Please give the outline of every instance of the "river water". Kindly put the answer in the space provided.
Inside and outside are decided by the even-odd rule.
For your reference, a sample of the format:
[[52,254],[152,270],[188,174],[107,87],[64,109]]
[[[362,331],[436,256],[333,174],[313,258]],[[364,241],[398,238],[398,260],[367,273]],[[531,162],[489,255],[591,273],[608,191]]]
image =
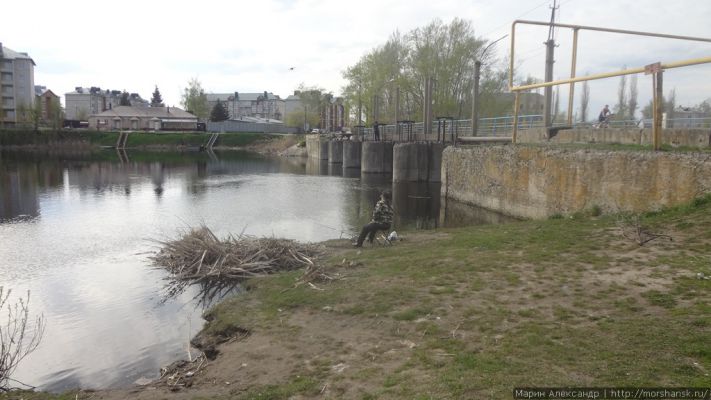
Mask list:
[[188,227],[205,224],[221,237],[233,233],[289,238],[309,242],[353,236],[368,219],[381,189],[392,190],[396,229],[422,229],[508,221],[504,216],[440,199],[438,184],[392,184],[390,177],[364,175],[335,166],[302,159],[269,158],[249,153],[117,153],[110,151],[89,154],[0,153],[0,286],[12,288],[11,303],[30,291],[30,314],[44,316],[47,326],[40,346],[21,363],[13,378],[44,390],[59,391],[74,388],[112,388],[128,386],[139,380],[156,378],[160,367],[187,356],[188,341],[203,327],[202,311],[191,289],[176,298],[165,300],[162,290],[166,273],[151,266],[148,256],[159,248],[154,240],[173,238]]

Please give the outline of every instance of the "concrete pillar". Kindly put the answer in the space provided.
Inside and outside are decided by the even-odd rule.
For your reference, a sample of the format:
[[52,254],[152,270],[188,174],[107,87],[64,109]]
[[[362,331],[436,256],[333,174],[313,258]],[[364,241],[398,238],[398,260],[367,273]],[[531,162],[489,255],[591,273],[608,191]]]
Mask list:
[[328,142],[328,159],[329,163],[334,164],[339,164],[343,162],[343,141],[337,140],[332,140]]
[[319,135],[307,135],[306,139],[306,143],[307,153],[308,157],[321,160],[328,160],[328,141],[322,140]]
[[393,169],[393,142],[363,142],[362,146],[361,167],[361,171],[364,173],[392,173]]
[[343,141],[343,168],[361,168],[362,146],[363,142],[357,141]]
[[441,169],[442,152],[445,146],[440,143],[434,143],[421,142],[417,143],[409,143],[395,144],[393,152],[393,182],[441,182]]

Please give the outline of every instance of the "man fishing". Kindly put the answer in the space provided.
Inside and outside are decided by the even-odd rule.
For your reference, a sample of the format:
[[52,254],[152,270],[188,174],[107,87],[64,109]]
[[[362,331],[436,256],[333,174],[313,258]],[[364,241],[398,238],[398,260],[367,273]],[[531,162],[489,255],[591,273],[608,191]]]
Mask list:
[[363,243],[367,235],[369,243],[372,243],[377,231],[388,231],[391,226],[394,212],[390,204],[391,200],[391,194],[387,191],[383,191],[378,202],[377,202],[373,212],[373,216],[371,221],[363,227],[357,241],[354,245],[356,247],[362,247]]

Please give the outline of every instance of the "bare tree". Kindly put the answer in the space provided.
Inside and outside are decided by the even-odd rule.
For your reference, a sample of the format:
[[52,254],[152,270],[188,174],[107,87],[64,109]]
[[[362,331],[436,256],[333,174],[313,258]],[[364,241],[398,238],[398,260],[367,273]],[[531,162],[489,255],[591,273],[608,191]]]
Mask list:
[[554,103],[552,121],[555,122],[559,117],[560,112],[559,93],[559,86],[556,86],[555,90],[554,99]]
[[9,304],[8,300],[12,290],[6,290],[0,285],[0,311],[7,312],[7,321],[0,325],[0,392],[9,390],[11,376],[21,361],[28,355],[37,348],[44,333],[45,325],[44,317],[40,315],[35,319],[34,329],[27,325],[30,321],[29,310],[30,292],[28,290],[26,298],[20,298],[15,304]]
[[669,93],[668,99],[664,105],[664,112],[666,112],[667,128],[673,128],[673,120],[675,116],[676,100],[676,90],[674,87]]
[[[627,79],[626,75],[620,75],[620,82],[618,87],[617,98],[618,96],[617,103],[614,109],[616,115],[616,119],[623,119],[626,114],[627,105],[626,86]],[[622,68],[626,70],[626,67]]]
[[630,78],[629,91],[629,97],[627,109],[628,114],[630,120],[634,120],[636,111],[638,107],[638,102],[637,75],[635,74]]
[[588,82],[584,80],[582,87],[580,104],[580,118],[581,122],[586,122],[587,120],[589,104],[590,96],[590,92]]

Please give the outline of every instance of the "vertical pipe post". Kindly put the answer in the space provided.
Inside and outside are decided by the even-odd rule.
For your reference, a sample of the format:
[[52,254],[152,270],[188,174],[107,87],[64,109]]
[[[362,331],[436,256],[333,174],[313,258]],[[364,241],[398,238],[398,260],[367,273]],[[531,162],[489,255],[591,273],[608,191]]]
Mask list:
[[660,70],[653,74],[654,86],[654,119],[652,136],[653,146],[655,151],[660,150],[661,146],[662,121],[663,105],[663,69],[658,69]]
[[[545,42],[546,48],[545,82],[549,82],[553,81],[553,75],[554,53],[555,44],[554,40],[549,40]],[[551,113],[552,91],[552,86],[548,86],[544,88],[544,124],[546,128],[550,127],[552,124]]]
[[476,137],[478,128],[478,110],[479,104],[478,104],[481,63],[480,61],[476,61],[475,63],[474,80],[472,102],[472,114],[471,135]]
[[513,122],[512,143],[516,144],[517,140],[518,122],[519,108],[520,96],[520,92],[516,90],[515,94],[514,109],[513,118],[514,118]]
[[[575,28],[573,32],[573,47],[572,51],[571,72],[571,78],[575,78],[576,74],[577,52],[578,33],[579,29]],[[573,114],[574,96],[575,82],[570,83],[569,93],[568,110],[567,121],[568,125],[572,125],[573,121]]]
[[513,87],[514,65],[514,60],[515,38],[515,30],[516,22],[513,22],[511,29],[511,45],[509,61],[510,65],[509,66],[509,89]]

